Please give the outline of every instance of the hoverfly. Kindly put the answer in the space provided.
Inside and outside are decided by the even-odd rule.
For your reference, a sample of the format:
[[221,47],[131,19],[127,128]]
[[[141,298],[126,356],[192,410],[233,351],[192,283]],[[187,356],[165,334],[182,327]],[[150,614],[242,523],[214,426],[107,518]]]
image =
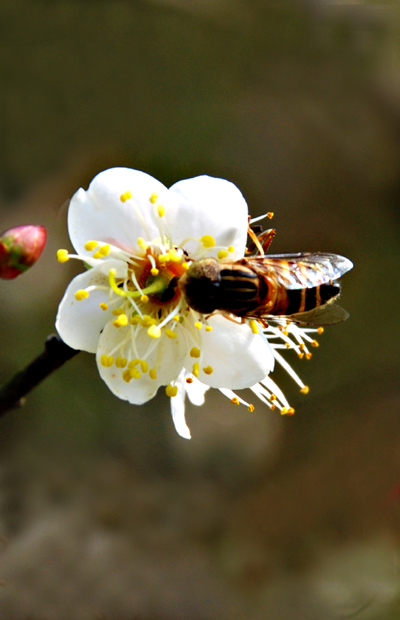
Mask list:
[[301,324],[323,326],[342,322],[348,317],[348,313],[334,303],[340,292],[340,284],[336,281],[353,266],[351,261],[340,255],[320,252],[264,255],[263,251],[272,241],[275,231],[267,231],[256,240],[263,238],[268,239],[264,244],[255,243],[261,254],[230,262],[219,262],[213,258],[206,258],[193,262],[186,273],[179,279],[179,287],[189,307],[198,312],[205,314],[211,314],[217,311],[241,318],[252,318],[267,322],[273,319],[283,319]]

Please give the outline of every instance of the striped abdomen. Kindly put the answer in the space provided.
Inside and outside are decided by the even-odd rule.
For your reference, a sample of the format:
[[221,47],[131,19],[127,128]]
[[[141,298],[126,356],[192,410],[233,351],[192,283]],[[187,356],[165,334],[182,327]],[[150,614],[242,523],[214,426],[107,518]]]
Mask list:
[[261,300],[268,294],[268,287],[263,277],[258,276],[254,270],[245,265],[232,263],[221,266],[218,293],[218,302],[217,309],[233,313],[238,316],[249,315],[260,306]]

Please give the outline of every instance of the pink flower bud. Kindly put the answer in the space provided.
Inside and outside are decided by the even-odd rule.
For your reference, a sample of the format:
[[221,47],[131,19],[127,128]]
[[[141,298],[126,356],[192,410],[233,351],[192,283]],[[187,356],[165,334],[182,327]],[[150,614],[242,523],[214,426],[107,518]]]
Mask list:
[[5,231],[0,237],[0,279],[13,279],[25,271],[35,263],[41,254],[46,242],[47,233],[45,227],[40,225],[22,225]]

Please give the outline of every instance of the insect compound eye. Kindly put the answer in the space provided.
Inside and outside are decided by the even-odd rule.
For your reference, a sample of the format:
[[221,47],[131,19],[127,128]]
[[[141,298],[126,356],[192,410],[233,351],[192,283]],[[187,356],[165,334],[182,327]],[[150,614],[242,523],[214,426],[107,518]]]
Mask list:
[[179,279],[179,287],[189,306],[196,311],[205,314],[211,313],[218,308],[218,302],[220,278],[220,268],[218,262],[212,258],[195,261],[191,264],[189,270]]

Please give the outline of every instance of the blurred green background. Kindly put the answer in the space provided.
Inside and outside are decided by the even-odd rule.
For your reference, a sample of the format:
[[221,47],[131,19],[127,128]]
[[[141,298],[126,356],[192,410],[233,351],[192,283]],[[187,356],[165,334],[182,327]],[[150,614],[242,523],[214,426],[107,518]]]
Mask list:
[[282,371],[274,376],[297,411],[295,417],[281,417],[257,404],[254,414],[233,406],[217,392],[209,393],[204,408],[187,408],[193,439],[188,443],[174,432],[167,399],[162,393],[140,409],[117,400],[99,379],[93,356],[81,353],[34,391],[24,407],[0,419],[0,618],[7,620],[262,620],[400,619],[400,420],[398,379],[400,234],[400,16],[395,5],[274,0],[2,0],[0,7],[0,176],[1,230],[23,223],[45,223],[50,238],[40,263],[16,281],[0,282],[2,342],[0,353],[0,378],[6,380],[41,351],[66,285],[81,267],[56,263],[55,251],[68,246],[65,201],[102,169],[123,165],[146,171],[169,185],[180,179],[207,173],[235,182],[246,197],[252,215],[275,211],[273,252],[326,250],[350,257],[356,266],[345,278],[341,303],[352,314],[348,322],[326,330],[310,362],[293,361],[311,392],[305,398]]

